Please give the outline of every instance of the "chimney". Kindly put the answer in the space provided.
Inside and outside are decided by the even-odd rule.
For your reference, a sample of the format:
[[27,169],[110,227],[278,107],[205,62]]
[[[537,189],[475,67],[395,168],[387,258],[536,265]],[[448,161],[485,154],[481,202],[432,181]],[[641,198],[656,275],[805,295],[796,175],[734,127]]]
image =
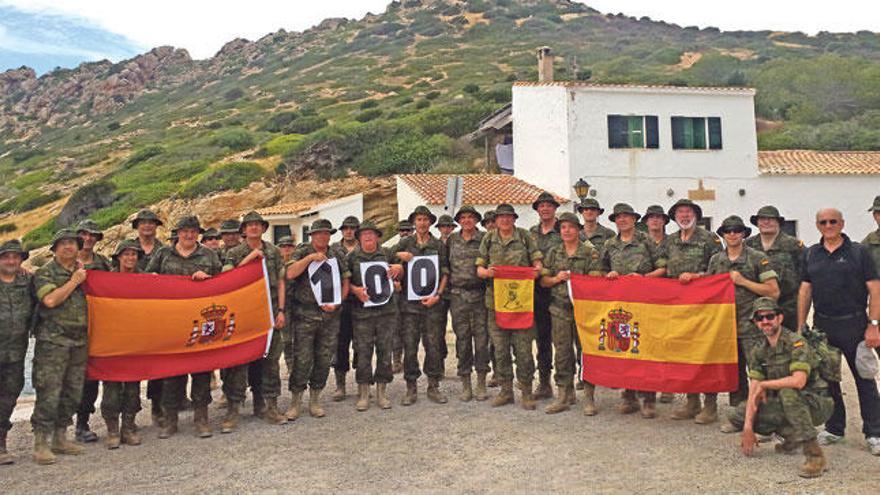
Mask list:
[[551,53],[551,47],[544,46],[537,49],[538,66],[538,82],[553,82],[554,79],[553,70],[554,57]]

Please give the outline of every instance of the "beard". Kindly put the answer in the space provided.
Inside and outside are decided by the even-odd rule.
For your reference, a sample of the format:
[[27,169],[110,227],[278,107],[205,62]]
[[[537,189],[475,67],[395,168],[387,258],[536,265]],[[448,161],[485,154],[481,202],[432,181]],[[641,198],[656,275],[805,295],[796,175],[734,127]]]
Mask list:
[[683,230],[688,230],[692,228],[696,225],[696,219],[692,219],[686,222],[680,221],[676,221],[676,224]]

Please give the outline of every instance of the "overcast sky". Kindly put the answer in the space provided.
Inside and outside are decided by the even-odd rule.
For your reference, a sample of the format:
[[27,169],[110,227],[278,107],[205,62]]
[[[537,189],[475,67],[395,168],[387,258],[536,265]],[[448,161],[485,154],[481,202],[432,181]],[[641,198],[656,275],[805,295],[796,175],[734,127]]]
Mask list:
[[[238,37],[253,40],[280,28],[299,31],[312,26],[329,17],[361,18],[366,12],[383,12],[389,0],[157,0],[143,1],[121,0],[0,0],[0,5],[9,5],[24,11],[81,17],[108,31],[122,35],[146,49],[161,45],[171,45],[187,49],[194,58],[206,58],[215,54],[224,43]],[[836,0],[832,2],[781,0],[738,0],[730,2],[703,0],[596,0],[583,2],[601,11],[648,17],[682,25],[715,26],[725,30],[744,29],[754,30],[762,29],[802,31],[813,34],[819,31],[854,31],[864,29],[880,32],[880,0]]]

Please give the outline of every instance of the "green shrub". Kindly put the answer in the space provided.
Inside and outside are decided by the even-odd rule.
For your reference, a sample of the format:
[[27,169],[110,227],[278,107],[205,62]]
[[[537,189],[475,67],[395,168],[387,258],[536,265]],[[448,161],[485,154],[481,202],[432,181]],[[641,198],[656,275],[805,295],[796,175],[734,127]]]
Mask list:
[[57,228],[55,219],[52,218],[33,230],[27,233],[22,239],[23,248],[29,251],[49,244]]
[[378,106],[379,102],[376,100],[366,100],[362,102],[361,101],[360,108],[361,110],[365,110],[373,108]]
[[480,89],[478,85],[476,84],[470,83],[472,84],[468,84],[463,87],[463,92],[467,93],[468,94],[476,94],[478,93]]
[[32,210],[49,203],[56,201],[62,197],[60,193],[54,192],[46,194],[38,189],[30,189],[19,194],[13,198],[0,203],[0,213],[4,213],[11,212],[20,213]]
[[437,106],[404,119],[406,123],[418,127],[426,136],[440,133],[457,138],[474,131],[480,120],[497,108],[496,104],[468,102],[470,103],[455,103],[443,106]]
[[325,118],[315,115],[301,117],[292,122],[284,128],[284,134],[310,134],[327,126],[329,121]]
[[236,129],[229,129],[217,135],[213,140],[213,144],[236,151],[242,151],[254,146],[255,141],[253,135],[244,129],[238,128]]
[[431,105],[430,101],[426,100],[421,100],[416,103],[415,108],[418,109],[423,109],[427,108]]
[[15,189],[22,190],[32,186],[36,186],[48,181],[53,176],[53,169],[44,169],[31,172],[18,177],[11,184]]
[[228,101],[233,101],[239,99],[244,95],[244,91],[240,88],[233,88],[224,93],[224,98]]
[[362,112],[355,117],[356,120],[360,122],[367,122],[376,119],[382,115],[382,110],[378,109],[373,109]]
[[402,173],[425,172],[440,161],[443,157],[451,154],[455,143],[451,138],[441,135],[435,135],[427,138],[421,133],[413,132],[397,136],[373,146],[356,161],[356,169],[363,175],[382,175],[392,173]]
[[431,91],[426,94],[425,97],[428,100],[434,100],[438,98],[441,94],[439,91]]
[[298,118],[300,117],[296,112],[287,111],[273,114],[261,128],[261,130],[275,133],[283,131],[285,127]]
[[0,224],[0,233],[9,233],[14,231],[18,228],[17,227],[15,223],[6,223],[4,224]]
[[271,140],[264,145],[264,148],[269,155],[284,155],[297,146],[304,139],[304,135],[300,134],[288,134],[286,135],[279,136]]
[[123,168],[129,168],[146,161],[153,157],[160,155],[165,151],[163,147],[159,145],[150,145],[136,151],[122,164]]
[[206,171],[194,177],[184,185],[181,191],[181,196],[185,198],[191,198],[215,192],[229,190],[239,190],[264,176],[264,169],[252,162],[236,162],[221,165],[216,168]]
[[107,126],[108,131],[115,131],[121,128],[121,124],[116,121],[112,121],[114,122],[110,122]]

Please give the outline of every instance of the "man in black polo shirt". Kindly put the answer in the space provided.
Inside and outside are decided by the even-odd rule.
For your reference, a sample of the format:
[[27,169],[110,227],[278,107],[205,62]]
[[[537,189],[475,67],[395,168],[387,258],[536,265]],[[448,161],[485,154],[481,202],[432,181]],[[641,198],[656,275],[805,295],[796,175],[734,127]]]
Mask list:
[[[859,378],[855,365],[856,348],[863,339],[870,348],[880,347],[880,330],[877,323],[880,318],[880,277],[866,246],[851,241],[843,232],[844,222],[841,212],[827,207],[816,214],[816,226],[822,236],[820,242],[804,251],[803,267],[804,271],[798,299],[798,329],[805,325],[810,306],[814,304],[813,325],[827,333],[829,343],[841,350],[854,377],[858,393],[863,429],[871,454],[880,456],[880,394],[875,380]],[[846,413],[839,383],[830,382],[828,387],[834,401],[834,412],[819,436],[819,442],[826,445],[843,441],[846,422]],[[870,309],[867,303],[870,295]]]

